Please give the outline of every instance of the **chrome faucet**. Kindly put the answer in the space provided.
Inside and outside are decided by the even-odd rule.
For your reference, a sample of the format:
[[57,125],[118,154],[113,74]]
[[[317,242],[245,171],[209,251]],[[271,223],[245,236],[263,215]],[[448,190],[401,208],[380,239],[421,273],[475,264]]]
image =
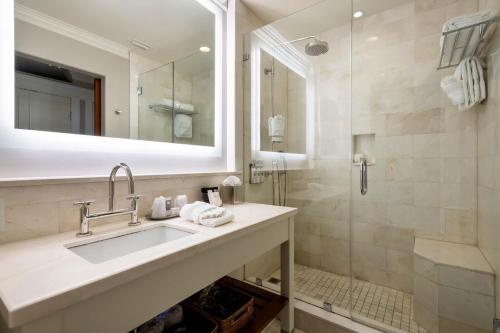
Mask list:
[[[94,200],[85,200],[73,203],[76,205],[80,205],[80,230],[77,234],[78,237],[90,236],[92,233],[90,230],[90,221],[96,220],[112,216],[127,215],[131,215],[131,221],[127,224],[130,226],[136,226],[141,224],[141,223],[138,217],[138,201],[140,196],[135,194],[134,178],[130,169],[125,163],[120,163],[115,166],[110,173],[109,182],[109,210],[105,212],[95,213],[90,214],[90,205],[96,201]],[[130,208],[115,210],[115,183],[116,175],[120,168],[124,170],[126,174],[129,188],[127,199],[131,200]]]

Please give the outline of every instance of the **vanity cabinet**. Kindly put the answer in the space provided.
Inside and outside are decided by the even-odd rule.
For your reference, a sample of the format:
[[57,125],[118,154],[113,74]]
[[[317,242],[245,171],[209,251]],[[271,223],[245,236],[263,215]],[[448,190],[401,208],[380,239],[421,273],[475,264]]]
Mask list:
[[[202,227],[179,219],[163,222],[174,228],[189,228],[196,232],[197,237],[186,237],[178,241],[173,249],[173,241],[165,256],[159,253],[163,245],[140,251],[145,256],[139,257],[139,252],[99,264],[88,263],[64,247],[70,234],[47,237],[48,246],[53,247],[52,257],[43,258],[27,250],[16,259],[15,244],[0,246],[0,265],[11,260],[27,260],[29,256],[38,267],[38,279],[33,280],[31,275],[10,267],[11,275],[9,283],[0,282],[0,291],[2,320],[0,332],[33,333],[122,333],[130,330],[190,296],[215,281],[229,274],[255,258],[280,245],[281,250],[281,267],[282,295],[293,300],[294,227],[293,218],[297,209],[246,203],[229,207],[236,216],[234,222],[215,228]],[[288,301],[280,314],[282,329],[286,332],[292,332],[294,327],[293,314],[293,301]],[[23,246],[44,244],[41,239],[23,242]],[[123,263],[122,271],[115,262]],[[95,235],[104,232],[96,228]],[[19,287],[17,291],[10,289],[15,285]],[[68,285],[60,285],[65,279]],[[63,279],[57,274],[66,274]],[[151,259],[144,257],[151,253]],[[60,264],[65,266],[54,265],[54,261]],[[12,279],[17,279],[13,285]]]

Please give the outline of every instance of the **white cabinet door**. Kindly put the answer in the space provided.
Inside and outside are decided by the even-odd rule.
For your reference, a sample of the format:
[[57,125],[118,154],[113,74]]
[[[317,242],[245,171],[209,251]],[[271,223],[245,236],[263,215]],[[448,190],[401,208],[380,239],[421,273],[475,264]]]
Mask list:
[[[72,133],[71,110],[71,98],[34,91],[28,91],[28,95],[25,89],[22,94],[18,94],[19,97],[18,102],[18,115],[20,119],[24,118],[24,121],[19,121],[20,128],[36,130],[51,131],[68,133]],[[25,109],[26,105],[25,100],[27,96],[29,99],[28,110]],[[26,121],[26,113],[29,119],[30,120]]]

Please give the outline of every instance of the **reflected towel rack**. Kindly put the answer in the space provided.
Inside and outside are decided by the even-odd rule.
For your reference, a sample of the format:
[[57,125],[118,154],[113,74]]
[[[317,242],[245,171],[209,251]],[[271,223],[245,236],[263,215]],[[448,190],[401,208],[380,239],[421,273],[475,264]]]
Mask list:
[[196,115],[199,112],[193,111],[185,110],[177,108],[174,109],[172,106],[156,104],[152,104],[148,106],[151,109],[158,112],[170,112],[175,111],[176,115],[177,114]]
[[476,55],[480,46],[484,41],[485,34],[490,26],[494,23],[500,21],[500,15],[489,20],[476,23],[472,25],[444,32],[442,35],[442,43],[441,52],[438,70],[456,66],[468,55]]

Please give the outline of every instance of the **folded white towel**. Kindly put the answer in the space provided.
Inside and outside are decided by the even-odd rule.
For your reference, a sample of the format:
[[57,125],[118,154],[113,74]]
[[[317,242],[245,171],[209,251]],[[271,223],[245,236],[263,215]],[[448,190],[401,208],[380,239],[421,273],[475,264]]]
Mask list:
[[[495,17],[497,14],[497,10],[489,10],[456,17],[449,20],[443,25],[442,31],[443,33],[466,27],[478,23],[487,21]],[[464,56],[468,57],[474,55],[475,47],[477,45],[481,42],[481,37],[479,33],[479,29],[475,29],[470,37],[468,45],[472,46],[466,49]],[[444,54],[451,54],[451,49],[453,48],[454,38],[449,38],[447,45],[444,45],[445,36],[441,36],[440,44],[441,46],[441,52],[445,47]],[[455,45],[463,45],[467,43],[468,34],[460,34],[459,39]],[[460,52],[455,52],[452,62],[454,63],[459,60]]]
[[204,202],[197,201],[191,204],[187,204],[183,206],[180,212],[180,217],[198,224],[211,227],[215,227],[232,221],[234,217],[233,213],[228,210],[224,208],[215,206]]
[[454,76],[447,76],[441,80],[441,87],[451,101],[453,105],[457,105],[464,104],[465,98],[462,83]]
[[153,105],[158,106],[167,107],[171,108],[175,106],[175,108],[177,108],[181,105],[180,104],[179,102],[174,102],[174,100],[166,98],[163,98],[159,100]]
[[268,125],[269,135],[272,139],[273,142],[282,142],[285,134],[285,117],[282,115],[275,115],[277,116],[269,117],[268,121]]
[[192,118],[190,115],[182,114],[176,114],[174,118],[174,135],[178,138],[192,138]]
[[191,113],[194,112],[195,109],[193,105],[192,104],[182,103],[178,103],[178,105],[176,105],[176,108],[182,111],[186,111]]
[[449,20],[444,24],[443,28],[443,32],[445,32],[465,27],[472,25],[476,23],[487,21],[495,17],[498,11],[495,10],[487,10],[456,17]]

